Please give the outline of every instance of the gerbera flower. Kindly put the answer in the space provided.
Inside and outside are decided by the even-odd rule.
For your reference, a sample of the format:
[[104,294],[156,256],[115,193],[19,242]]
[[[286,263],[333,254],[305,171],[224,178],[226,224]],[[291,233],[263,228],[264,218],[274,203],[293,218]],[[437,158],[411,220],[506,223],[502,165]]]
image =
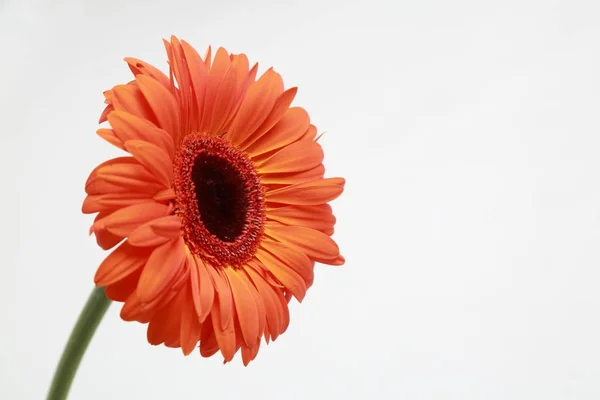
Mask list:
[[118,246],[100,265],[95,276],[96,286],[105,286],[107,298],[124,303],[120,313],[123,320],[148,323],[147,337],[150,344],[181,348],[186,355],[199,345],[201,355],[208,358],[220,350],[227,363],[240,348],[245,366],[256,357],[263,336],[267,343],[285,331],[289,322],[288,304],[292,296],[301,302],[312,282],[315,261],[336,266],[345,262],[332,238],[335,220],[328,202],[342,194],[345,180],[341,178],[324,178],[323,151],[316,139],[317,131],[304,108],[291,107],[297,88],[284,90],[281,76],[271,68],[256,80],[257,64],[250,68],[246,54],[233,55],[220,47],[212,59],[210,47],[203,59],[189,44],[174,37],[165,45],[170,67],[169,76],[141,60],[125,58],[136,79],[105,92],[107,106],[101,116],[100,123],[108,121],[110,128],[98,129],[98,135],[129,154],[105,162],[94,169],[87,181],[83,213],[98,213],[91,228],[100,247],[106,250]]

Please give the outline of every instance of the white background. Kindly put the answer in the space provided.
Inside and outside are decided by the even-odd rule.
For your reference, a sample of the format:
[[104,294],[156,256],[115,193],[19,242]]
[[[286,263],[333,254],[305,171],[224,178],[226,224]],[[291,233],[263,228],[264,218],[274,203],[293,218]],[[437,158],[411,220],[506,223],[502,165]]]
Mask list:
[[122,57],[138,57],[167,70],[161,39],[176,33],[203,53],[208,44],[247,54],[264,69],[273,65],[288,85],[301,87],[294,104],[306,107],[323,136],[328,175],[347,177],[346,192],[333,204],[338,220],[335,237],[348,261],[344,267],[317,266],[315,284],[302,305],[293,304],[291,327],[273,344],[262,348],[256,360],[245,369],[239,357],[224,367],[220,358],[183,357],[179,350],[148,346],[143,325],[120,321],[118,304],[112,305],[90,346],[72,388],[71,399],[462,399],[600,399],[600,214],[600,24],[600,3],[593,1],[310,1],[143,1],[139,0],[53,1],[4,0],[0,13],[0,176],[2,198],[0,288],[0,399],[43,399],[66,339],[91,288],[96,267],[105,255],[86,234],[93,217],[80,214],[85,179],[94,166],[118,152],[94,134],[103,104],[102,91],[132,78]]

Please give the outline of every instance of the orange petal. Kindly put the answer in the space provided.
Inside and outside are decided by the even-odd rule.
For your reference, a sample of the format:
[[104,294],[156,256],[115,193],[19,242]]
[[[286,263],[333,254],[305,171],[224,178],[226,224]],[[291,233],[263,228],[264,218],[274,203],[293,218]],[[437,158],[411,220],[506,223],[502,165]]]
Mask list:
[[97,176],[99,170],[108,166],[114,165],[129,164],[140,164],[133,157],[129,156],[121,156],[123,157],[118,157],[111,159],[105,161],[95,167],[90,174],[86,182],[86,187],[90,182],[92,180]]
[[114,111],[108,116],[108,120],[112,127],[117,138],[123,143],[132,140],[140,140],[154,144],[167,152],[171,158],[174,157],[174,143],[172,137],[164,130],[159,128],[150,121],[137,117],[124,111]]
[[153,308],[144,307],[142,304],[135,290],[127,299],[124,304],[120,312],[120,316],[123,320],[128,321],[137,321],[143,323],[149,322],[153,315],[156,313],[157,309]]
[[283,83],[280,75],[271,69],[269,69],[255,82],[251,84],[236,116],[224,137],[234,144],[239,144],[256,131],[267,118],[273,107],[276,100],[283,90]]
[[246,95],[248,89],[255,81],[258,69],[258,64],[255,64],[248,72],[247,65],[247,57],[243,54],[231,56],[232,64],[232,68],[236,69],[239,81],[241,83],[241,87],[237,93],[237,102],[233,103],[233,108],[228,113],[228,115],[221,128],[219,128],[218,132],[225,132],[228,130],[231,123],[235,117]]
[[161,245],[172,239],[170,238],[159,234],[160,228],[157,232],[154,228],[154,226],[161,223],[161,220],[155,219],[141,226],[130,234],[128,236],[128,242],[134,246],[141,247],[153,247]]
[[281,305],[273,288],[256,272],[252,269],[246,268],[246,272],[251,279],[264,305],[266,319],[269,335],[265,335],[267,340],[272,338],[275,339],[280,334],[283,323],[283,313],[281,309]]
[[156,179],[166,187],[171,187],[172,177],[172,172],[173,168],[171,158],[167,152],[154,144],[140,140],[130,140],[124,143],[126,150],[137,160],[155,175]]
[[203,109],[206,87],[206,79],[208,75],[208,70],[198,53],[189,44],[184,41],[181,41],[182,50],[187,64],[187,68],[189,72],[189,77],[192,88],[194,102],[191,107],[190,112],[193,117],[193,121],[190,128],[194,130],[198,131],[200,127],[200,121],[202,117],[201,113]]
[[104,250],[108,250],[119,244],[124,238],[113,234],[106,230],[101,230],[94,232],[97,244]]
[[172,93],[156,80],[148,76],[142,75],[137,75],[136,80],[140,88],[155,116],[158,123],[157,126],[165,130],[176,140],[180,132],[180,116],[177,102]]
[[181,291],[153,316],[149,322],[147,333],[148,342],[153,345],[158,345],[162,343],[169,347],[178,347],[179,343],[181,322],[181,312],[185,291]]
[[150,344],[155,346],[162,344],[165,340],[167,325],[169,316],[169,309],[165,308],[165,309],[159,311],[149,322],[147,329],[147,340]]
[[[220,319],[218,328],[222,329],[222,330],[233,324],[233,302],[230,284],[225,276],[222,276],[221,273],[214,268],[207,265],[206,267],[212,278],[219,303],[219,313]],[[213,304],[213,312],[214,314],[215,307]]]
[[133,197],[139,197],[152,198],[154,194],[161,190],[164,186],[157,182],[145,182],[136,178],[128,178],[117,175],[103,176],[96,174],[89,182],[85,189],[88,195],[96,195],[113,194],[130,197],[134,194],[138,194]]
[[325,262],[321,261],[319,261],[330,265],[339,266],[345,264],[345,258],[341,255],[339,255],[339,256],[332,260],[328,260]]
[[108,142],[109,143],[120,149],[125,150],[123,143],[115,134],[115,132],[111,129],[101,128],[96,131],[97,135]]
[[107,117],[110,112],[114,111],[114,107],[112,104],[108,104],[105,108],[101,114],[101,115],[99,118],[98,123],[103,123],[107,121]]
[[182,237],[166,243],[156,248],[149,257],[140,278],[137,290],[137,294],[142,302],[149,302],[158,296],[162,291],[166,289],[184,264],[185,259],[184,242]]
[[267,174],[261,175],[260,180],[263,185],[289,185],[322,179],[325,171],[323,164],[321,164],[316,167],[306,171],[294,173],[283,173]]
[[321,231],[333,229],[336,219],[332,213],[331,205],[325,204],[321,204],[312,206],[290,206],[274,208],[267,207],[267,219],[277,221],[287,225],[298,226],[304,226]]
[[240,274],[232,268],[225,268],[224,271],[227,276],[230,283],[235,307],[244,341],[247,346],[252,346],[260,336],[259,331],[259,318],[258,311],[254,296],[251,293],[244,276]]
[[[112,248],[124,239],[122,236],[115,235],[107,230],[103,229],[94,229],[93,224],[90,230],[90,235],[92,232],[95,236],[98,245],[104,250],[108,250]],[[111,214],[105,211],[97,214],[94,220],[94,223],[104,218]]]
[[254,157],[283,147],[300,139],[310,125],[310,119],[307,112],[303,108],[297,107],[292,107],[287,110],[283,116],[270,130],[265,133],[253,143],[245,150]]
[[[105,194],[111,192],[126,192],[139,191],[143,193],[152,192],[146,189],[142,190],[142,188],[149,186],[153,183],[157,183],[153,176],[136,160],[132,157],[119,157],[105,161],[92,170],[85,184],[85,189],[87,194]],[[136,179],[144,183],[133,187],[130,181]]]
[[174,191],[172,188],[168,188],[160,191],[156,193],[153,197],[154,200],[158,202],[169,201],[175,199],[176,196]]
[[109,193],[111,194],[95,195],[88,195],[84,200],[82,207],[82,213],[87,214],[104,211],[112,211],[115,209],[126,207],[131,205],[150,202],[154,202],[148,194],[144,193]]
[[296,95],[297,93],[297,87],[293,87],[285,91],[278,96],[268,116],[256,131],[241,144],[240,148],[243,150],[260,138],[278,122],[282,119]]
[[260,340],[250,347],[242,346],[242,358],[244,366],[247,366],[251,361],[255,359],[258,353],[260,346]]
[[240,269],[240,274],[242,274],[249,289],[250,294],[254,297],[254,302],[256,306],[258,315],[258,335],[256,339],[257,342],[260,342],[263,335],[264,335],[267,328],[266,315],[266,309],[262,298],[252,283],[246,272]]
[[140,75],[146,75],[156,80],[161,83],[164,87],[169,88],[171,87],[169,78],[161,71],[150,64],[136,58],[131,57],[127,57],[123,60],[125,60],[134,76]]
[[278,258],[284,264],[299,274],[304,279],[307,288],[311,286],[314,280],[314,262],[308,258],[306,254],[301,251],[294,248],[267,238],[266,238],[261,241],[261,247]]
[[201,323],[205,320],[212,308],[215,295],[215,291],[212,279],[207,269],[213,267],[207,267],[201,259],[188,253],[187,260],[190,271],[191,279],[192,296],[198,319]]
[[112,233],[123,237],[127,236],[144,224],[157,218],[165,216],[169,209],[167,206],[159,203],[150,202],[148,203],[135,204],[118,210],[104,218],[98,221],[94,225],[94,229],[101,230],[106,229]]
[[231,360],[235,354],[236,350],[236,344],[235,325],[232,318],[230,323],[223,327],[221,322],[223,318],[220,311],[224,308],[220,304],[220,300],[217,298],[213,304],[213,308],[211,312],[212,322],[216,340],[226,363]]
[[243,94],[245,80],[248,74],[249,63],[246,55],[240,55],[234,57],[230,67],[225,74],[221,82],[215,98],[209,125],[208,132],[214,134],[222,132],[226,122],[230,120],[239,106],[241,98]]
[[149,105],[137,83],[133,82],[128,84],[115,86],[111,91],[112,95],[111,100],[114,110],[122,110],[144,119],[146,119],[155,122],[155,117]]
[[149,253],[143,249],[133,247],[127,242],[125,242],[118,247],[107,257],[103,261],[96,272],[94,279],[96,286],[105,286],[110,285],[123,279],[140,268],[146,263]]
[[[171,36],[171,42],[163,40],[168,57],[168,61],[170,68],[171,79],[176,78],[178,90],[173,90],[175,96],[179,102],[180,120],[182,121],[181,132],[191,132],[189,125],[190,121],[190,114],[195,104],[193,91],[185,57],[182,51],[180,42],[175,36]],[[178,135],[176,139],[179,143],[180,136]],[[176,87],[173,83],[171,87]]]
[[200,344],[200,354],[204,357],[210,357],[217,353],[219,349],[211,318],[208,318],[202,325]]
[[306,283],[302,276],[295,271],[288,265],[262,248],[259,248],[256,254],[256,256],[273,274],[294,296],[297,300],[301,302],[305,295],[307,290]]
[[335,259],[340,255],[339,248],[335,241],[325,234],[319,231],[305,227],[297,226],[288,226],[277,223],[267,222],[265,225],[265,233],[269,236],[287,245],[295,248],[301,251],[314,260],[331,260]]
[[163,310],[166,304],[167,304],[181,292],[180,290],[189,278],[189,273],[183,267],[176,275],[172,282],[171,287],[158,296],[150,302],[142,302],[137,294],[137,290],[128,298],[121,311],[121,315],[124,320],[134,320],[144,323],[149,322],[158,311]]
[[106,297],[114,301],[125,302],[130,295],[135,291],[139,277],[141,272],[141,268],[130,274],[121,280],[112,284],[106,286],[105,291]]
[[214,62],[210,70],[206,79],[205,90],[205,94],[203,104],[202,114],[200,118],[200,123],[199,132],[207,132],[210,127],[212,117],[216,98],[218,94],[221,83],[231,65],[229,54],[225,49],[221,47],[217,51]]
[[315,140],[317,133],[317,128],[313,125],[311,123],[306,131],[299,140],[304,140],[306,139]]
[[134,159],[132,163],[116,164],[108,165],[98,169],[93,180],[86,185],[86,191],[90,194],[99,194],[111,192],[133,192],[154,194],[164,188],[150,172],[142,165]]
[[[288,305],[291,298],[289,291],[285,294],[280,290],[276,290],[277,296],[280,302],[282,313],[283,311],[283,319],[280,334],[282,334],[286,331],[289,326],[290,318],[289,308]],[[273,340],[277,339],[273,336]]]
[[210,68],[211,66],[211,46],[209,46],[206,51],[204,59],[204,63],[207,68]]
[[267,267],[265,267],[258,259],[254,258],[247,262],[247,267],[251,268],[257,273],[270,285],[275,288],[284,288],[284,286],[279,282],[277,280],[272,274]]
[[288,186],[283,188],[266,192],[266,198],[267,202],[272,202],[296,205],[315,205],[325,203],[335,199],[343,192],[345,181],[343,178],[329,178],[325,179]]
[[201,325],[198,319],[194,308],[194,304],[192,298],[190,285],[186,285],[183,303],[181,303],[181,316],[180,337],[181,347],[184,355],[189,355],[194,349],[200,340],[201,330]]
[[324,154],[320,145],[316,142],[309,140],[304,140],[286,146],[264,161],[258,163],[258,171],[260,174],[277,173],[290,173],[306,171],[316,167],[320,165],[324,158]]
[[182,225],[181,218],[176,215],[170,215],[155,219],[151,224],[150,222],[150,227],[154,233],[160,236],[170,239],[174,239],[182,235],[182,230],[181,232]]

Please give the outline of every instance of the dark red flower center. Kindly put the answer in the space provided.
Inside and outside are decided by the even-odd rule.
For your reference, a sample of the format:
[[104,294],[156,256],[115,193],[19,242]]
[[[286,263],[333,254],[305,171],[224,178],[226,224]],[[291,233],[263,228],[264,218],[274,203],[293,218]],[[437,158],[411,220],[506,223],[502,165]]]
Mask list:
[[223,139],[206,135],[192,134],[184,139],[175,161],[174,188],[176,195],[176,213],[182,218],[184,238],[191,251],[216,266],[240,266],[254,256],[264,229],[265,210],[263,189],[256,168],[248,156]]
[[198,208],[200,212],[200,217],[207,230],[221,240],[227,242],[233,242],[242,232],[246,222],[247,206],[245,185],[241,174],[224,159],[214,155],[204,153],[196,157],[192,170],[192,180],[195,186],[195,192]]

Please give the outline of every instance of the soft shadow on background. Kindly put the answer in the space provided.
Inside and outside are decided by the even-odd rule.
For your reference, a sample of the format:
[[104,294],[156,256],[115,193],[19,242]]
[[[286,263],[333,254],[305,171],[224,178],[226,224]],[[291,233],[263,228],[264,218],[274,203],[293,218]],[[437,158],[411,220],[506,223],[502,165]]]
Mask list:
[[273,65],[288,86],[300,86],[295,104],[305,107],[324,136],[326,175],[347,177],[346,193],[332,204],[338,219],[335,236],[348,262],[344,267],[317,266],[315,283],[302,305],[293,304],[291,326],[275,343],[265,347],[247,369],[238,358],[223,367],[220,356],[204,360],[196,353],[184,358],[179,350],[147,345],[144,326],[119,320],[119,304],[113,304],[84,358],[71,392],[71,399],[306,399],[331,398],[492,400],[497,399],[596,399],[600,397],[600,337],[598,282],[600,278],[600,157],[600,51],[599,3],[592,1],[351,1],[339,2],[311,1],[49,1],[5,0],[0,9],[0,176],[2,199],[0,290],[0,399],[38,399],[44,396],[70,330],[92,286],[95,269],[105,255],[86,234],[93,217],[80,214],[85,179],[94,166],[118,153],[94,134],[103,104],[102,91],[131,79],[123,57],[134,56],[168,69],[161,39],[176,34],[202,51],[210,44],[245,53],[264,70]]

